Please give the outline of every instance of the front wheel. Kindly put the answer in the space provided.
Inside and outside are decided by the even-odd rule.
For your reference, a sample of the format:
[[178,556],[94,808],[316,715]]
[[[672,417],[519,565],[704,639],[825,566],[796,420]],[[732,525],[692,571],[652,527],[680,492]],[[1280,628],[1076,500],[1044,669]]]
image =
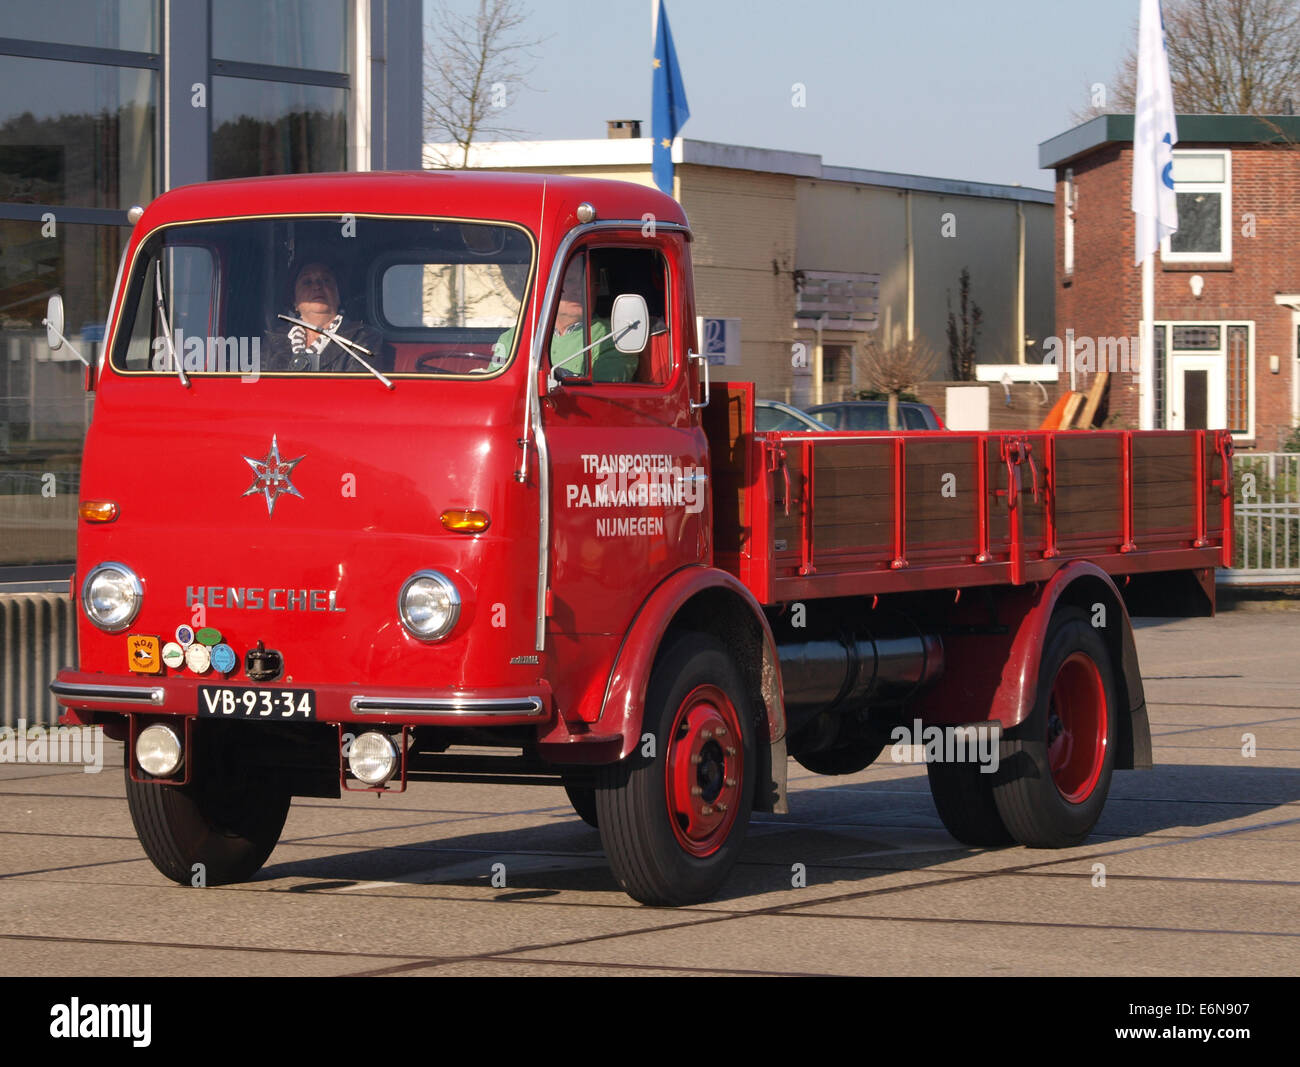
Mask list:
[[703,902],[713,896],[738,858],[751,811],[756,759],[756,727],[747,694],[737,669],[723,646],[709,634],[685,633],[669,640],[657,659],[647,692],[644,732],[653,735],[653,746],[643,742],[629,758],[600,770],[596,792],[599,829],[615,878],[629,895],[645,904],[672,906]]
[[1040,848],[1067,848],[1083,843],[1098,821],[1108,792],[1114,764],[1119,708],[1116,678],[1106,644],[1080,608],[1058,608],[1043,647],[1035,706],[1027,719],[1007,735],[1001,747],[1001,764],[993,793],[998,812],[1009,833],[1022,845]]
[[133,781],[130,774],[132,755],[128,751],[124,765],[129,809],[141,846],[160,873],[181,885],[210,886],[247,881],[264,864],[280,838],[292,795],[263,777],[244,772],[233,750],[225,749],[216,735],[210,735],[200,754],[190,782],[185,787]]

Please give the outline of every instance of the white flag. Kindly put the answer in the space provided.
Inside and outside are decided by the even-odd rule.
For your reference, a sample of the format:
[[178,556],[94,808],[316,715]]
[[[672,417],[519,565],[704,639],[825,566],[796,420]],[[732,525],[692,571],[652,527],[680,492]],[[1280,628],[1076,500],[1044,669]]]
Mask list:
[[1137,105],[1134,124],[1132,193],[1131,206],[1135,216],[1135,261],[1138,265],[1159,248],[1161,241],[1179,228],[1172,170],[1172,148],[1177,140],[1167,49],[1159,0],[1141,0],[1137,86]]

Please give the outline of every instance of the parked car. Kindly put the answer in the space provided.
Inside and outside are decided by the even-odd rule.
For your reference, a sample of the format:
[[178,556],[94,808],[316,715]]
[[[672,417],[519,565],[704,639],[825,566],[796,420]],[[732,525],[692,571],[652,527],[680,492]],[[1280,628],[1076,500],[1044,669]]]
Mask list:
[[757,399],[755,403],[755,432],[776,431],[832,431],[832,426],[790,405],[777,401]]
[[[806,409],[807,413],[837,430],[888,430],[888,402],[883,400],[851,401],[818,405]],[[899,429],[910,431],[915,430],[945,430],[946,427],[931,405],[915,402],[899,402],[898,407]]]

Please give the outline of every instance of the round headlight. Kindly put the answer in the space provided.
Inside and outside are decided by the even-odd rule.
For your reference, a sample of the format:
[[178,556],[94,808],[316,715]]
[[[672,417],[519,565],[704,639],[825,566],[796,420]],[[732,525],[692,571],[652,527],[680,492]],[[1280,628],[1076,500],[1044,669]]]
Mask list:
[[156,777],[167,777],[173,774],[180,765],[182,753],[181,741],[175,731],[169,726],[155,724],[144,729],[137,738],[135,749],[137,761],[142,769]]
[[121,563],[109,562],[93,568],[84,581],[82,588],[82,604],[87,617],[98,627],[108,632],[118,632],[128,627],[138,614],[142,599],[142,587],[138,578],[130,568]]
[[366,731],[353,740],[348,751],[348,766],[353,776],[371,786],[380,785],[388,781],[396,771],[398,764],[398,750],[392,739],[386,735],[375,731]]
[[399,595],[399,613],[403,626],[414,636],[422,640],[432,641],[442,638],[454,627],[460,612],[460,598],[453,583],[443,575],[434,571],[421,571],[411,576],[404,584]]

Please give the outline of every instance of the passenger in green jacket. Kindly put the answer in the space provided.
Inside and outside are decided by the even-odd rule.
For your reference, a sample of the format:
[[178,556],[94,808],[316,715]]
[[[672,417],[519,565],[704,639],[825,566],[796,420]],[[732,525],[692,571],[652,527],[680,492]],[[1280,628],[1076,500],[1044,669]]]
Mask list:
[[[608,341],[609,329],[599,318],[592,322],[589,341],[585,338],[584,263],[580,257],[571,262],[564,278],[558,302],[550,348],[551,366],[561,380],[566,375],[582,375],[590,361],[592,381],[608,383],[630,382],[635,379],[639,362],[638,354],[620,353],[612,342]],[[502,333],[495,348],[494,361],[505,362],[514,340],[514,329]],[[585,353],[581,350],[588,344],[593,345]]]

